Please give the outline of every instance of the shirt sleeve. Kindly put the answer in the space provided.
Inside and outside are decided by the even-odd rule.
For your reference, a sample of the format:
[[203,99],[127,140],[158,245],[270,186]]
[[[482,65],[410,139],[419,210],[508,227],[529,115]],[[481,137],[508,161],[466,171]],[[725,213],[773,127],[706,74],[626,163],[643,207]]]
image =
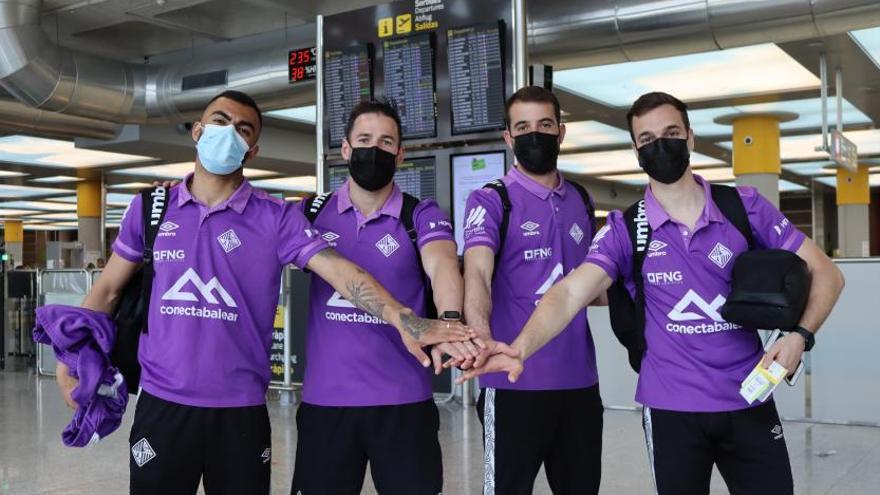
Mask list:
[[277,229],[279,237],[278,248],[278,258],[282,265],[293,264],[299,268],[304,269],[312,257],[320,251],[329,247],[321,237],[318,231],[308,221],[301,211],[302,206],[286,202],[281,207],[281,211]]
[[440,208],[435,200],[426,200],[420,202],[413,213],[413,221],[416,231],[418,248],[421,249],[431,242],[441,240],[450,240],[454,242],[454,233],[452,224],[449,218]]
[[585,258],[583,263],[592,263],[603,269],[613,281],[622,276],[626,278],[630,276],[632,261],[632,248],[628,238],[628,234],[621,211],[616,210],[609,213],[605,226],[598,230],[593,238],[589,251]]
[[784,214],[764,197],[753,187],[737,187],[738,191],[748,215],[754,239],[758,247],[766,249],[780,249],[795,252],[799,249],[806,237],[800,230],[796,228]]
[[490,189],[482,188],[474,191],[469,195],[466,205],[464,218],[463,235],[465,244],[464,250],[479,246],[487,246],[494,252],[498,252],[500,239],[499,230],[503,212],[500,198],[497,192]]
[[122,219],[117,237],[112,246],[113,252],[130,262],[139,263],[143,261],[143,254],[145,246],[144,235],[144,229],[142,207],[142,198],[141,194],[136,194],[126,209]]

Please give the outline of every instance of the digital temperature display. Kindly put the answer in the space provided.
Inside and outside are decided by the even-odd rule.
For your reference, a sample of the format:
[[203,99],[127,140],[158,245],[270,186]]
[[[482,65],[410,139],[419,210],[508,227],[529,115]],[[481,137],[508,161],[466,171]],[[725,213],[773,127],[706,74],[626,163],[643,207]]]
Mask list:
[[305,80],[310,80],[315,79],[317,67],[316,62],[316,47],[300,49],[290,51],[288,64],[289,74],[289,83],[296,83]]

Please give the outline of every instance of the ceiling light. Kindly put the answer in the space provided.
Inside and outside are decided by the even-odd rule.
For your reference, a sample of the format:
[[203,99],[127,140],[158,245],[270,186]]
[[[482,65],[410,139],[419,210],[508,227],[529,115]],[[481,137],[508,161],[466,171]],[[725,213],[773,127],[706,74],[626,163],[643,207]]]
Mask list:
[[0,178],[22,177],[28,175],[28,174],[20,172],[0,170]]
[[59,176],[44,177],[40,178],[30,179],[30,182],[43,183],[47,183],[51,184],[55,183],[78,182],[84,180],[83,178],[68,176],[59,175]]
[[[637,172],[641,171],[634,152],[630,149],[568,154],[560,155],[558,159],[559,169],[564,172],[587,175],[604,175],[616,173]],[[724,162],[699,153],[693,152],[691,156],[691,166],[700,167],[725,164]]]
[[876,27],[872,28],[860,30],[850,32],[849,35],[872,60],[877,67],[880,68],[880,27]]
[[[820,98],[786,101],[711,108],[695,110],[689,110],[688,115],[691,126],[697,136],[728,136],[732,134],[733,126],[714,123],[714,120],[720,116],[741,113],[775,113],[786,112],[798,114],[798,118],[794,120],[780,123],[780,130],[819,128],[822,124],[821,103]],[[844,98],[843,105],[842,120],[844,125],[863,124],[871,124],[871,119]]]
[[0,199],[9,198],[22,198],[62,193],[67,191],[60,189],[53,189],[4,184],[0,184]]
[[313,192],[316,190],[317,180],[315,176],[301,176],[297,177],[290,177],[270,179],[260,180],[250,182],[256,187],[285,191],[306,192]]
[[37,166],[73,168],[90,168],[129,163],[154,160],[154,158],[142,156],[107,152],[76,148],[74,142],[18,135],[0,137],[0,162],[4,162]]
[[[823,151],[816,151],[815,148],[822,145],[822,134],[812,134],[810,135],[782,137],[780,141],[780,151],[782,160],[788,161],[828,159],[828,154]],[[867,129],[854,131],[845,131],[843,135],[856,144],[859,156],[880,154],[880,129]],[[730,141],[716,143],[727,149],[731,149],[732,145]]]
[[629,107],[641,94],[661,90],[686,101],[710,100],[727,97],[774,93],[819,88],[820,82],[817,77],[773,43],[648,60],[558,71],[553,74],[554,84],[593,100],[597,100],[616,107]]
[[47,210],[52,211],[75,211],[75,206],[70,204],[58,203],[46,201],[12,201],[10,202],[4,202],[0,203],[0,208],[20,208],[26,210],[30,210],[43,211]]
[[296,107],[271,111],[265,112],[264,116],[273,117],[313,125],[316,123],[317,116],[316,105],[309,105],[311,106]]
[[[115,175],[126,175],[168,179],[182,179],[187,175],[193,172],[195,168],[195,162],[182,162],[169,164],[116,170],[110,172]],[[245,177],[252,178],[256,178],[270,176],[276,174],[275,172],[259,169],[245,167],[243,170]]]
[[565,123],[566,132],[565,137],[561,146],[561,150],[566,150],[589,147],[613,145],[622,145],[631,143],[630,135],[628,131],[591,120],[587,121],[569,122]]

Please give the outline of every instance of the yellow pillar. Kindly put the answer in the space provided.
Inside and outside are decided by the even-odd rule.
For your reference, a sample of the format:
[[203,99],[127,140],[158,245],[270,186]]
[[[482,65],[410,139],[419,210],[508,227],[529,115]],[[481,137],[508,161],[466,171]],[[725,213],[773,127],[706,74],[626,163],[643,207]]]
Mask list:
[[100,218],[102,215],[102,202],[103,191],[101,179],[90,179],[77,182],[77,213],[79,218]]
[[23,224],[21,220],[4,220],[4,235],[5,249],[10,259],[9,264],[13,266],[21,264],[23,260]]
[[779,176],[781,172],[780,137],[780,123],[798,118],[796,114],[783,112],[745,114],[741,113],[727,115],[716,118],[715,123],[733,125],[732,150],[733,154],[732,159],[733,170],[738,185],[755,186],[760,193],[778,207],[779,203]]
[[103,215],[104,211],[103,204],[104,191],[101,177],[85,179],[77,183],[78,241],[82,244],[83,250],[81,259],[71,259],[72,266],[76,267],[81,263],[84,267],[89,263],[95,264],[97,259],[105,257],[104,250]]
[[23,242],[23,222],[20,220],[4,220],[4,239],[5,243],[15,242],[19,243]]
[[869,213],[870,195],[869,172],[867,165],[859,165],[856,171],[852,172],[843,168],[838,168],[837,173],[838,236],[838,249],[841,256],[848,257],[868,257],[870,253],[870,242]]
[[852,172],[842,167],[837,169],[837,205],[866,205],[870,204],[869,167],[865,165],[859,165],[856,172]]
[[734,173],[737,177],[747,174],[774,174],[778,176],[781,172],[779,120],[775,117],[762,115],[739,117],[733,120],[733,163]]

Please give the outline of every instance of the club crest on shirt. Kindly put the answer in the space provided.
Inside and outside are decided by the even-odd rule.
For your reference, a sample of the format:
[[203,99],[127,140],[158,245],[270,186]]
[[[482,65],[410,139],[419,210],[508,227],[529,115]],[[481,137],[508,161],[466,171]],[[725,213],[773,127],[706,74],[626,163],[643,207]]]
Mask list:
[[720,268],[725,268],[732,258],[733,254],[728,248],[719,242],[715,246],[712,250],[708,255],[709,259],[714,263]]
[[236,234],[233,229],[230,229],[220,235],[217,239],[224,251],[228,253],[241,246],[242,243]]
[[387,258],[394,254],[398,250],[400,246],[398,242],[394,238],[391,234],[387,234],[386,236],[381,239],[375,244],[378,250]]
[[584,237],[584,232],[577,223],[573,223],[569,233],[572,238],[576,243],[576,244],[580,245]]

